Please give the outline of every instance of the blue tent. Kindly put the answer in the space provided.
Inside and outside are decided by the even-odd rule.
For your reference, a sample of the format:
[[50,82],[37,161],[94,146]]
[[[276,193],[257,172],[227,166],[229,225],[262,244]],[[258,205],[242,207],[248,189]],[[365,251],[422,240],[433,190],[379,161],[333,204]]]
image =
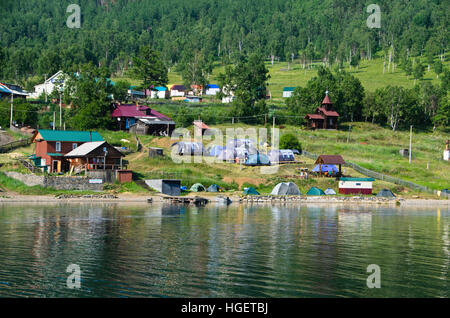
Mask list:
[[338,173],[339,170],[338,169],[336,166],[337,165],[321,165],[321,168],[320,165],[316,165],[316,167],[311,171],[314,172],[320,172],[320,169],[323,172]]
[[266,155],[259,153],[255,153],[257,154],[252,154],[250,155],[244,165],[251,166],[270,165],[270,161],[267,155]]
[[212,156],[216,157],[220,155],[224,149],[224,147],[216,145],[217,146],[213,146],[209,151],[210,156]]

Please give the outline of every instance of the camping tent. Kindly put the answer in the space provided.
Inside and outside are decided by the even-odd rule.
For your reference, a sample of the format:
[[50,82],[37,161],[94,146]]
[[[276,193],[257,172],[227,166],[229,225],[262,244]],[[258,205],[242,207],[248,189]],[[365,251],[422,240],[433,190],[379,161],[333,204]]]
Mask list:
[[252,154],[250,155],[244,165],[251,166],[270,165],[270,161],[268,157],[266,155],[259,153],[255,154]]
[[321,196],[325,195],[324,191],[318,188],[314,187],[312,187],[307,193],[307,195],[312,196]]
[[220,192],[221,190],[221,188],[216,184],[211,185],[209,188],[208,186],[207,192]]
[[443,189],[441,192],[443,193],[450,194],[450,190],[448,189]]
[[248,187],[250,188],[245,188],[243,192],[244,195],[260,195],[258,191],[257,191],[252,187]]
[[336,195],[336,193],[333,189],[329,188],[324,191],[326,195]]
[[247,139],[236,139],[232,140],[229,140],[227,143],[227,148],[235,148],[244,147],[248,148],[253,146],[253,148],[255,143],[253,140]]
[[295,157],[293,151],[291,150],[271,150],[268,154],[269,158],[271,162],[282,162],[295,161]]
[[234,148],[226,148],[219,154],[218,159],[219,159],[223,161],[234,161],[236,157],[236,152]]
[[172,145],[172,147],[177,146],[177,151],[178,155],[189,156],[189,155],[200,156],[204,153],[206,152],[202,143],[196,142],[177,142]]
[[339,170],[338,169],[336,166],[337,165],[316,165],[314,169],[311,171],[316,172],[320,172],[322,169],[322,173],[325,172],[334,173],[338,173]]
[[277,184],[271,193],[271,195],[301,195],[301,194],[297,185],[291,182],[287,182],[289,183],[281,183]]
[[206,191],[205,187],[201,184],[197,183],[193,185],[190,189],[190,191],[195,192],[202,192]]
[[209,151],[209,155],[214,157],[218,157],[222,152],[224,148],[224,147],[216,145],[212,147],[211,147]]
[[377,197],[381,197],[392,198],[396,196],[392,193],[393,192],[387,189],[383,189],[378,192]]

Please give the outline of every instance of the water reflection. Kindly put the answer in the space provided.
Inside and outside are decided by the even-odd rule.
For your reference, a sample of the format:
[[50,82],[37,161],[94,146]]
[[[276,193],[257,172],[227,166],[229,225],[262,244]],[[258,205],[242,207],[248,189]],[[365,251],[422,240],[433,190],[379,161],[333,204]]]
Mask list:
[[[249,205],[213,205],[206,207],[191,207],[168,205],[125,205],[111,204],[0,205],[0,296],[11,296],[154,297],[308,297],[312,296],[337,297],[446,297],[450,297],[449,274],[449,225],[450,213],[448,209],[390,208],[381,206]],[[68,290],[65,285],[67,275],[65,271],[69,264],[79,264],[82,270],[82,290]],[[369,264],[379,264],[382,270],[382,289],[372,291],[366,287],[366,269]]]

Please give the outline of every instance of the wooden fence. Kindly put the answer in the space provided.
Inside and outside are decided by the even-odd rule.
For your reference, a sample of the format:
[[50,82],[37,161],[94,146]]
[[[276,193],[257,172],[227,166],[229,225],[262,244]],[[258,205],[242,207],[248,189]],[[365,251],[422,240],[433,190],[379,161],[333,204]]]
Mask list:
[[[397,178],[367,169],[357,164],[347,161],[346,166],[350,167],[362,174],[369,177],[380,180],[385,181],[399,185],[423,192],[434,194],[438,195],[438,191],[412,182]],[[304,150],[302,154],[307,157],[314,160],[318,158],[318,155],[309,152]],[[450,198],[449,194],[441,192],[440,196]]]
[[31,144],[31,138],[25,138],[27,139],[23,139],[11,142],[4,145],[0,146],[0,153],[5,153],[17,148],[27,146]]

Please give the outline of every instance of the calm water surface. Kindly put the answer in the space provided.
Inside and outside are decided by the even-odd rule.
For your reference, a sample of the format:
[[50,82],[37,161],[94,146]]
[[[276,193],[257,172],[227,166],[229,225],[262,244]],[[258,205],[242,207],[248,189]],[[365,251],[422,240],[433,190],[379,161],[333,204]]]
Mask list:
[[[3,204],[0,208],[0,297],[450,297],[450,239],[449,234],[450,212],[448,208],[400,208],[349,206],[252,206],[238,205],[198,208],[157,205],[83,204],[31,205]],[[79,264],[82,272],[81,290],[70,290],[66,286],[68,264]],[[381,289],[368,289],[366,284],[368,264],[378,264],[381,269]]]

